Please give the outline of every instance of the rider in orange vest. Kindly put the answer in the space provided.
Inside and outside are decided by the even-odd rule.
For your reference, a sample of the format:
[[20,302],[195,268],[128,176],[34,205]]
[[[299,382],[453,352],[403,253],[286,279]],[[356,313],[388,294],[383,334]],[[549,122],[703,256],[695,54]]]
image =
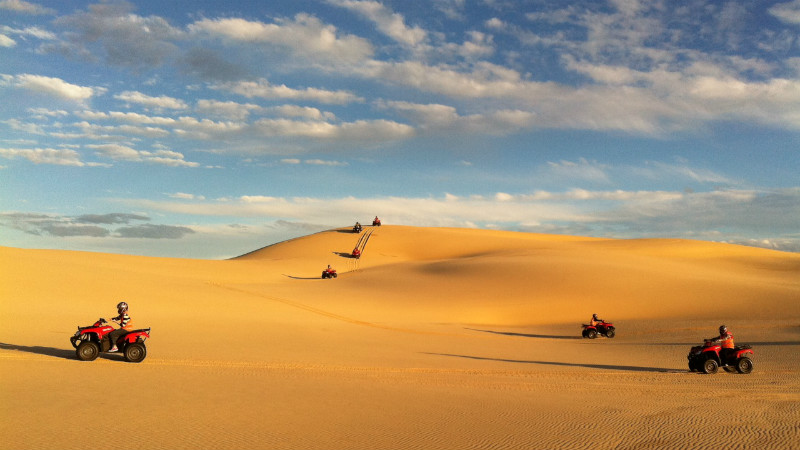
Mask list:
[[590,325],[592,326],[596,326],[604,321],[603,320],[603,319],[598,318],[597,314],[593,314],[593,315],[590,321]]
[[720,336],[717,337],[710,340],[714,343],[720,343],[722,348],[721,355],[719,356],[725,357],[732,352],[735,347],[733,335],[730,333],[725,325],[721,325],[719,328]]

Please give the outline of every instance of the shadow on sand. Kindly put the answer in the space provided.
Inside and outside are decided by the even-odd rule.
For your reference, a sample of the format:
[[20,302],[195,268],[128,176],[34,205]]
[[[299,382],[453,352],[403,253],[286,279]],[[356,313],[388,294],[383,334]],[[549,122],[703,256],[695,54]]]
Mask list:
[[571,367],[579,367],[606,370],[634,372],[672,373],[683,373],[688,371],[683,370],[669,369],[653,367],[630,366],[622,365],[589,364],[571,363],[548,361],[520,360],[463,355],[439,353],[421,352],[424,354],[439,356],[451,357],[478,360],[502,362],[521,364],[528,364]]
[[[657,342],[639,343],[633,342],[621,343],[617,343],[617,345],[626,346],[684,346],[689,347],[698,346],[702,346],[703,344],[702,340],[694,342],[687,342],[679,343],[675,342],[661,343]],[[800,341],[744,341],[739,344],[737,341],[737,345],[749,344],[753,346],[800,346]]]
[[282,275],[292,279],[301,280],[318,280],[322,278],[320,277],[304,277],[294,276],[286,274],[284,274]]
[[333,253],[337,255],[340,257],[352,259],[357,259],[356,257],[351,254],[353,253],[343,252],[335,252]]
[[551,335],[532,334],[509,332],[498,331],[490,330],[485,330],[470,328],[465,328],[466,330],[488,333],[504,335],[510,336],[531,338],[548,339],[580,340],[584,339],[580,336],[573,336]]
[[[25,346],[9,344],[0,342],[0,349],[5,350],[17,351],[59,358],[71,360],[78,360],[75,350],[69,350],[49,347],[37,346]],[[121,360],[121,354],[100,353],[99,357],[104,359],[115,360]]]

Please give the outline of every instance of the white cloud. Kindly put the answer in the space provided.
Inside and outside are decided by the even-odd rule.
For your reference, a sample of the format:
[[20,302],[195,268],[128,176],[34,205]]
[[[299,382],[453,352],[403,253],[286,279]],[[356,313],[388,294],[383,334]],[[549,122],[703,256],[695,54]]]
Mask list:
[[347,166],[349,163],[338,161],[329,160],[315,159],[308,159],[304,160],[305,164],[313,165],[328,166]]
[[205,200],[205,197],[201,195],[190,194],[190,193],[177,192],[177,193],[168,194],[168,196],[175,199],[184,200]]
[[130,103],[140,104],[146,107],[161,109],[187,109],[188,105],[182,100],[167,96],[161,96],[157,97],[149,96],[137,91],[125,91],[114,96],[114,98],[120,100]]
[[87,148],[94,149],[97,156],[117,161],[140,162],[176,167],[199,167],[200,163],[186,161],[183,154],[178,152],[168,150],[144,151],[137,150],[128,146],[119,144],[87,144]]
[[363,99],[350,92],[344,91],[332,91],[314,88],[296,89],[291,88],[284,85],[273,85],[263,78],[257,81],[243,81],[219,84],[213,87],[224,90],[250,98],[256,97],[268,99],[279,99],[310,100],[328,104],[345,104],[364,101]]
[[21,0],[0,0],[0,9],[3,9],[21,13],[38,15],[45,14],[54,14],[56,10],[49,8],[43,7],[37,4]]
[[56,40],[56,35],[48,31],[38,27],[27,27],[23,29],[13,28],[6,25],[0,27],[0,32],[5,34],[16,35],[24,37],[33,37],[42,40]]
[[655,161],[651,161],[640,167],[627,167],[623,169],[635,175],[644,177],[652,180],[675,179],[682,179],[702,183],[711,183],[719,185],[734,185],[739,184],[731,178],[708,169],[692,167],[685,163],[679,163],[673,164]]
[[800,24],[800,0],[795,0],[785,3],[779,3],[769,9],[769,13],[783,21],[790,24]]
[[12,39],[5,35],[1,34],[0,35],[0,47],[4,47],[8,48],[12,47],[16,45],[16,42]]
[[87,165],[81,161],[79,153],[73,150],[69,149],[39,148],[29,149],[7,148],[0,148],[0,156],[9,159],[14,159],[18,157],[26,159],[36,164],[46,164],[70,166],[83,166]]
[[21,88],[66,100],[81,101],[87,100],[97,94],[104,92],[104,89],[81,86],[69,83],[59,78],[30,74],[22,74],[14,76],[4,76],[4,83],[16,87]]
[[347,162],[330,160],[314,159],[307,159],[303,160],[298,158],[284,158],[280,160],[280,164],[295,165],[306,164],[306,165],[329,166],[346,166],[350,165]]
[[400,14],[392,11],[383,4],[376,1],[352,0],[331,0],[330,3],[346,8],[359,14],[375,23],[377,29],[397,42],[412,47],[416,46],[424,42],[427,37],[427,32],[419,27],[410,27],[406,25],[404,17]]
[[279,19],[274,23],[266,23],[236,18],[206,19],[200,20],[188,26],[190,33],[221,37],[227,41],[245,43],[266,43],[281,46],[292,50],[293,54],[313,60],[324,61],[335,64],[349,64],[363,60],[371,55],[374,50],[368,41],[353,35],[340,35],[335,26],[323,24],[317,17],[306,14],[298,14],[292,19]]
[[262,136],[283,137],[302,137],[314,139],[320,139],[344,141],[374,141],[381,142],[408,138],[414,135],[414,129],[410,126],[390,121],[382,120],[349,122],[340,124],[335,124],[317,121],[296,121],[285,119],[261,119],[254,123],[255,128]]
[[333,113],[322,111],[316,108],[304,106],[290,105],[282,105],[269,109],[279,115],[286,117],[293,117],[304,118],[314,120],[323,120],[328,121],[333,120],[336,118]]
[[197,112],[205,113],[214,116],[224,117],[240,121],[247,119],[251,112],[262,110],[262,107],[254,104],[244,104],[231,101],[223,101],[202,99],[197,101],[196,108]]

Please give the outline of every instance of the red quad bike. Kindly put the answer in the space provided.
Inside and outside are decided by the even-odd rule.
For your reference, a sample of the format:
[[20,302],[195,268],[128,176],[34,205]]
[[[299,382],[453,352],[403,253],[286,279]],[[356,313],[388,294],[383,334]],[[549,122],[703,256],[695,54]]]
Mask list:
[[379,218],[376,217],[373,221],[372,225],[375,226],[381,226],[381,222]]
[[688,355],[688,363],[690,371],[695,372],[695,371],[710,374],[716,373],[720,366],[727,372],[732,372],[737,371],[743,374],[751,373],[753,366],[752,357],[754,353],[751,346],[746,344],[738,346],[727,352],[722,352],[721,345],[710,340],[706,339],[703,346],[693,346]]
[[322,273],[322,279],[324,279],[337,278],[337,274],[335,269],[324,269]]
[[351,256],[352,257],[358,259],[359,259],[361,255],[361,251],[357,248],[356,248],[352,251]]
[[[93,361],[98,357],[100,352],[107,352],[112,346],[109,335],[114,329],[104,318],[100,318],[92,326],[80,327],[70,339],[72,344],[76,349],[76,356],[83,361]],[[146,347],[144,341],[150,337],[150,328],[133,330],[121,336],[116,343],[118,349],[123,354],[126,361],[139,363],[146,358]]]
[[605,336],[612,339],[615,335],[615,328],[613,323],[603,321],[594,326],[587,324],[582,325],[583,329],[582,336],[585,338],[593,339],[600,335]]

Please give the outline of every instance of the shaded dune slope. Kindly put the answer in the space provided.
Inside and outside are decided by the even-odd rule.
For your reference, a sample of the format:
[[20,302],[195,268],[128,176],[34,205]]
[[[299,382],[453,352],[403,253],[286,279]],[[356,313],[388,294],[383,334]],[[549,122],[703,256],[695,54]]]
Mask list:
[[797,318],[800,299],[800,255],[720,243],[667,239],[619,240],[481,230],[385,226],[375,229],[362,258],[355,260],[348,255],[359,236],[348,229],[332,230],[263,248],[238,259],[268,265],[277,263],[297,277],[315,278],[326,264],[331,264],[341,272],[336,284],[326,284],[318,293],[329,297],[362,296],[380,298],[389,316],[411,308],[431,314],[430,320],[503,323],[509,325],[568,322],[596,311],[620,319],[659,319],[676,317],[736,319],[740,317],[763,318],[779,316]]

